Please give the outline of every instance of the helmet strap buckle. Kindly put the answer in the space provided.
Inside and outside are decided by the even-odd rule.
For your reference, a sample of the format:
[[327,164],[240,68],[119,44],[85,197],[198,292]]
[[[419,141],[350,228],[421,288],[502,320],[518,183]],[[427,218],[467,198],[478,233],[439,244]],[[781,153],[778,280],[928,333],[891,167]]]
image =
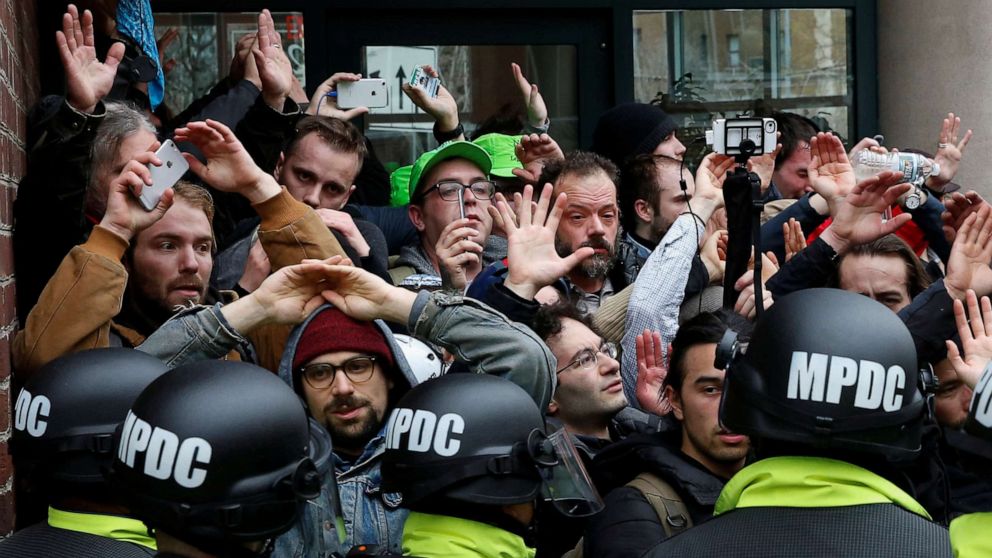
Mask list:
[[832,417],[816,416],[815,421],[814,432],[819,435],[830,435],[833,431],[834,420]]
[[104,434],[102,435],[96,435],[91,438],[89,443],[90,449],[93,453],[102,454],[108,454],[113,451],[114,439],[113,434]]
[[503,456],[494,457],[488,460],[487,467],[488,472],[494,475],[511,475],[517,468],[515,465],[515,460],[512,455],[505,455]]

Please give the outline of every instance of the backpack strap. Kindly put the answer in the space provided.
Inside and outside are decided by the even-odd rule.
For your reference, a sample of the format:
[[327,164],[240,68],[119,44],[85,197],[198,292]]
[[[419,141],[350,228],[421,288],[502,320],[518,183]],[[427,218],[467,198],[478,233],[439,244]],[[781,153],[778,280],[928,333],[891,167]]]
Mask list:
[[[660,523],[669,538],[693,526],[692,520],[688,510],[681,498],[671,485],[656,475],[647,472],[643,472],[625,485],[636,489],[642,493],[657,515]],[[563,554],[561,558],[583,558],[584,544],[584,537],[582,537],[573,549]]]
[[643,472],[625,485],[638,489],[645,497],[655,511],[667,537],[671,537],[693,526],[692,520],[687,508],[679,495],[670,484],[652,473]]

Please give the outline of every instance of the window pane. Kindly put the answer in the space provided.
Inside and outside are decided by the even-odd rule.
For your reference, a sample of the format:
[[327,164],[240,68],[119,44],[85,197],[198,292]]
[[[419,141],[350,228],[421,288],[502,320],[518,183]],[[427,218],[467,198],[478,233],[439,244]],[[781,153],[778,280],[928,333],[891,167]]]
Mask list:
[[849,29],[850,11],[843,9],[790,9],[786,10],[655,10],[635,11],[633,18],[634,36],[635,99],[641,102],[655,102],[674,116],[685,129],[683,136],[690,141],[701,135],[713,118],[732,117],[746,111],[764,113],[774,110],[787,110],[813,118],[846,138],[853,129],[853,76]]
[[432,133],[433,119],[415,107],[399,88],[400,82],[408,80],[416,65],[431,64],[440,72],[443,84],[456,100],[461,120],[469,139],[488,130],[509,133],[515,126],[519,128],[518,118],[525,118],[525,106],[510,68],[511,61],[520,64],[524,75],[532,82],[537,84],[550,112],[552,134],[565,150],[576,148],[578,143],[576,73],[576,47],[569,45],[437,45],[408,47],[392,46],[369,46],[364,49],[364,71],[367,76],[384,78],[389,86],[389,107],[375,110],[367,117],[367,135],[373,143],[376,153],[388,170],[412,163],[416,156],[436,146]]

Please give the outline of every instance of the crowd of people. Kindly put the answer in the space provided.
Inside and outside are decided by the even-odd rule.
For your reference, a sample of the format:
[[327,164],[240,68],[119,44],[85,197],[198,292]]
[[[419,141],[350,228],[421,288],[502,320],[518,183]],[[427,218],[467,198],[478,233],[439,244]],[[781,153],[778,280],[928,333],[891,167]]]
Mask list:
[[[562,152],[540,91],[515,64],[510,68],[521,92],[519,118],[494,120],[468,132],[450,92],[403,85],[404,95],[433,119],[437,146],[389,174],[355,120],[368,109],[341,109],[331,93],[360,74],[334,73],[308,98],[296,80],[269,11],[258,14],[257,32],[240,39],[229,75],[180,114],[161,109],[164,79],[145,2],[120,2],[115,14],[95,14],[69,4],[56,39],[66,79],[65,95],[45,97],[30,113],[28,170],[16,199],[14,243],[20,329],[12,345],[16,397],[11,448],[17,469],[18,531],[0,543],[0,556],[328,557],[333,556],[506,557],[715,556],[992,556],[992,432],[992,204],[953,182],[972,134],[953,113],[935,124],[934,172],[912,186],[895,170],[856,180],[852,161],[863,149],[884,155],[887,149],[868,137],[847,149],[839,137],[799,114],[771,113],[779,133],[775,151],[741,158],[713,152],[691,170],[677,121],[653,104],[623,103],[600,115],[590,150]],[[736,171],[761,184],[757,248],[740,256],[740,229],[724,198]],[[164,162],[157,152],[166,140],[178,145],[190,170],[148,210],[138,200]]]

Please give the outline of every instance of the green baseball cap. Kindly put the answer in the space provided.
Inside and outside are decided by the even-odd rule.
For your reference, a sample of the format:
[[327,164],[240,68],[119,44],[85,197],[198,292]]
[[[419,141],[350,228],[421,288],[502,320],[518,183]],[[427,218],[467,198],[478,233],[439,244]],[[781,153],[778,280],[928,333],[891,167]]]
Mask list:
[[449,141],[432,150],[421,155],[412,166],[409,179],[409,186],[410,200],[414,199],[422,178],[436,165],[447,160],[457,158],[464,158],[477,165],[485,175],[489,175],[493,165],[490,155],[481,147],[471,142],[465,141]]
[[409,179],[413,165],[408,165],[397,168],[390,174],[391,192],[391,196],[390,205],[395,207],[409,204]]
[[483,148],[491,157],[493,162],[490,174],[497,177],[514,178],[513,169],[519,169],[524,168],[516,156],[515,148],[523,136],[518,135],[514,136],[496,133],[491,133],[478,137],[472,142]]

